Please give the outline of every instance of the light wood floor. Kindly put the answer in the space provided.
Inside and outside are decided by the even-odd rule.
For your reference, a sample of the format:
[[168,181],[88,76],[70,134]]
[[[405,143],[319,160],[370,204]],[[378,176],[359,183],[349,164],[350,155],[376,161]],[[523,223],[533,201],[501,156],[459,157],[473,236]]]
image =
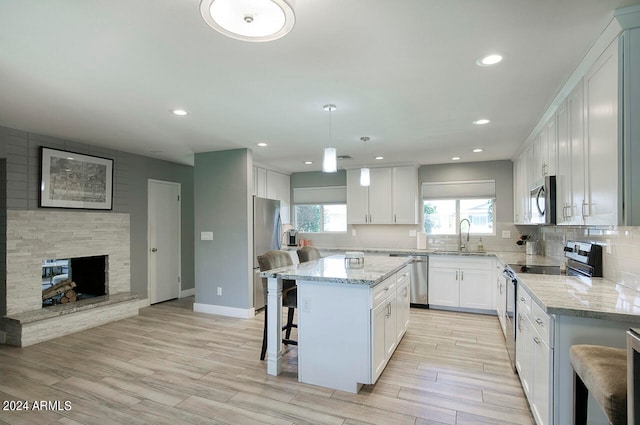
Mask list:
[[377,383],[363,388],[358,395],[297,383],[295,347],[286,354],[286,372],[279,377],[266,376],[266,364],[259,359],[264,314],[248,320],[194,313],[192,309],[193,297],[141,309],[139,316],[25,348],[0,346],[0,400],[56,401],[72,403],[68,411],[0,411],[0,424],[124,424],[128,425],[147,424],[347,424],[352,425],[375,424],[533,424],[518,378],[511,371],[497,317],[412,308],[409,330]]

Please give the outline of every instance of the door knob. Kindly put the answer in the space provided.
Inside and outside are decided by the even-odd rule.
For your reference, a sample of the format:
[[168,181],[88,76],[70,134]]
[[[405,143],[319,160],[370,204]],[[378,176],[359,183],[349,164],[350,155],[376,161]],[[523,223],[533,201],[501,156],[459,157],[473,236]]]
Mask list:
[[157,252],[158,251],[157,248],[152,248],[151,251],[153,252]]

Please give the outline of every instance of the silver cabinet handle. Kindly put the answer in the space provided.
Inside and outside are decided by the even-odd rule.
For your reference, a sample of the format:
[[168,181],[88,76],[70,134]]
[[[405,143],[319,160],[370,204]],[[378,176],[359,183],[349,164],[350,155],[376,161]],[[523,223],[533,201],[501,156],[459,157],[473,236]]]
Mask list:
[[523,331],[521,324],[522,322],[522,315],[520,314],[518,314],[518,321],[517,326],[518,330]]
[[525,302],[527,301],[526,298],[522,297],[520,297],[520,301]]
[[589,204],[583,200],[582,203],[582,215],[583,219],[590,216],[590,213],[588,214],[585,213],[585,206],[589,207]]
[[533,338],[534,342],[538,345],[542,342],[541,341],[537,336]]
[[538,318],[535,319],[536,323],[542,327],[544,327],[544,321],[543,323],[542,319]]
[[365,214],[365,223],[369,222],[367,220],[367,214]]
[[460,271],[461,279],[459,280],[464,280],[464,272],[462,271]]
[[156,248],[152,248],[151,251],[155,253],[156,252],[159,250]]
[[458,273],[460,272],[456,271],[456,280],[459,280],[459,276]]

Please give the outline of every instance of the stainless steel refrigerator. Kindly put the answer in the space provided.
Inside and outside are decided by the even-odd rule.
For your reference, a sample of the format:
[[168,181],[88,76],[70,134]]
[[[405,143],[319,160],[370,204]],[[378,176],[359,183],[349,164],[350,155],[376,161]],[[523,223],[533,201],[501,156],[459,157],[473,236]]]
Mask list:
[[262,198],[253,197],[253,262],[254,284],[253,292],[254,294],[254,309],[259,309],[265,306],[266,302],[262,284],[262,279],[259,274],[260,271],[256,256],[266,253],[267,251],[281,248],[282,230],[282,226],[280,214],[280,201]]

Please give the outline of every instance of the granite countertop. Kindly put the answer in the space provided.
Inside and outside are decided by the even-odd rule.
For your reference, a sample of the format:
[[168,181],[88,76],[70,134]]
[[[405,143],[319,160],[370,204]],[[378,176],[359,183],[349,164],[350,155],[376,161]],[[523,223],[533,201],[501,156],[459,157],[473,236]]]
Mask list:
[[374,286],[393,274],[411,261],[409,258],[403,257],[375,256],[365,256],[363,263],[350,262],[348,267],[344,255],[332,255],[321,259],[271,270],[259,273],[263,277],[278,277],[284,279],[292,279],[306,281],[316,281]]
[[621,321],[630,321],[640,323],[640,292],[631,289],[604,278],[592,278],[562,275],[558,276],[526,273],[518,276],[518,280],[530,294],[534,301],[549,314]]

